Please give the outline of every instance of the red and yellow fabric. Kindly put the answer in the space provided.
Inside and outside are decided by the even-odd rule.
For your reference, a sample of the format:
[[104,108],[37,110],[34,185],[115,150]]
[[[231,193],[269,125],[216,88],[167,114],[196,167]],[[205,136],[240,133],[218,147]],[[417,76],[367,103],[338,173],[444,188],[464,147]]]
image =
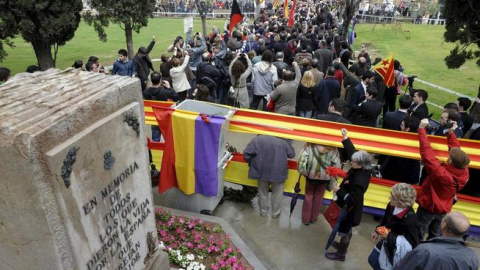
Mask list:
[[284,18],[288,18],[289,11],[288,4],[288,0],[284,0]]
[[[420,160],[418,135],[414,133],[410,133],[338,123],[317,120],[243,109],[239,109],[230,120],[229,131],[246,133],[270,135],[301,141],[316,143],[338,147],[342,146],[341,142],[342,138],[340,132],[341,128],[347,128],[349,132],[349,136],[352,141],[358,150],[365,150],[370,152]],[[469,167],[480,168],[480,142],[471,140],[460,139],[460,144],[462,149],[470,155],[471,162]],[[445,137],[433,136],[429,136],[430,141],[435,151],[436,157],[445,162],[448,157],[448,149]]]
[[389,58],[384,59],[374,66],[374,70],[382,77],[387,87],[391,87],[394,86],[395,82],[394,69],[394,60],[392,56],[387,57]]
[[[358,150],[364,150],[374,153],[384,154],[420,160],[418,135],[414,133],[408,133],[397,131],[351,125],[317,120],[244,109],[238,109],[230,120],[229,131],[242,133],[261,134],[281,137],[300,141],[316,143],[338,147],[342,147],[340,129],[346,127],[349,132],[349,136]],[[459,140],[462,149],[469,154],[471,161],[469,167],[476,168],[480,168],[480,142],[466,139]],[[448,149],[445,137],[435,136],[429,136],[432,147],[435,151],[436,157],[442,161],[446,161],[448,157]],[[169,108],[173,103],[169,102],[145,101],[144,105],[146,125],[157,125],[153,111],[151,106],[154,105],[160,108]]]

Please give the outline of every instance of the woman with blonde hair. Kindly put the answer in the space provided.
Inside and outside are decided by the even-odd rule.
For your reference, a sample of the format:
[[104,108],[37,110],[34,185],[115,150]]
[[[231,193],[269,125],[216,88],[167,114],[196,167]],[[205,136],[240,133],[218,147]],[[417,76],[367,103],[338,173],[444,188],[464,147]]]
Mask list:
[[420,240],[420,231],[418,219],[413,209],[413,205],[416,197],[416,191],[412,186],[406,183],[398,183],[392,187],[391,192],[390,201],[385,210],[385,214],[380,225],[377,226],[371,237],[372,241],[377,241],[380,237],[380,240],[372,251],[368,259],[369,263],[373,269],[393,269],[402,258],[419,244]]
[[311,71],[306,71],[303,76],[297,90],[296,102],[298,114],[298,116],[302,117],[311,118],[313,110],[316,106],[317,95],[316,86],[313,74]]

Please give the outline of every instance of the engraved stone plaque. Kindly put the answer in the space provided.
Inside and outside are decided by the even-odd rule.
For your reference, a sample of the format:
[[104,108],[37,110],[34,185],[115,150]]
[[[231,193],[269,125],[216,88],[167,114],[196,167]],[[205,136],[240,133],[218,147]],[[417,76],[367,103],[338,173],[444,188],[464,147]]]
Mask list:
[[[127,115],[129,119],[141,116],[140,104],[135,102],[99,120],[81,132],[46,153],[49,171],[57,178],[53,181],[55,193],[67,234],[72,246],[72,252],[78,268],[89,270],[112,269],[141,269],[145,267],[144,260],[148,253],[147,234],[155,231],[153,205],[149,178],[148,159],[145,151],[144,134],[138,135],[138,130],[134,130],[125,120]],[[68,182],[64,179],[68,172]]]

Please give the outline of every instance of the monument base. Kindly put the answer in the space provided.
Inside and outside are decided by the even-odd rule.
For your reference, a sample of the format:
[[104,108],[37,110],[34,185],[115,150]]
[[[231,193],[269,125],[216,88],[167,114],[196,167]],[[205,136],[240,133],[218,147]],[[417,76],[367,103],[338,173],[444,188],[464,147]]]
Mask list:
[[170,265],[168,256],[167,252],[158,249],[152,257],[145,266],[145,270],[170,270]]

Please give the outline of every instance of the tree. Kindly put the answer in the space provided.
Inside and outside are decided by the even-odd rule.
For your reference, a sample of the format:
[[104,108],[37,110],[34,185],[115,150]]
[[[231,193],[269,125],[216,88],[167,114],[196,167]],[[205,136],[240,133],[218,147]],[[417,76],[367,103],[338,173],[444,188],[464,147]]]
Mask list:
[[134,54],[133,47],[133,31],[139,33],[141,28],[147,26],[150,17],[155,8],[156,0],[91,0],[92,11],[86,13],[84,17],[88,24],[93,25],[99,36],[100,40],[105,41],[107,40],[107,35],[104,28],[109,26],[109,21],[118,24],[125,32],[127,49],[129,58],[133,58]]
[[348,29],[350,24],[356,13],[359,7],[361,0],[341,0],[343,1],[339,1],[339,5],[340,15],[341,16],[343,20],[342,27],[342,36],[343,40],[347,40]]
[[446,0],[443,11],[443,15],[446,20],[446,30],[444,34],[444,38],[446,42],[456,43],[455,47],[445,59],[446,64],[448,68],[455,69],[460,67],[468,60],[476,60],[476,64],[480,69],[480,1],[476,0]]
[[[59,46],[63,46],[68,41],[73,38],[81,18],[80,13],[83,7],[81,0],[71,0],[67,1],[57,0],[4,0],[0,2],[0,61],[5,55],[3,44],[12,45],[9,39],[20,33],[24,40],[32,44],[39,66],[41,70],[46,70],[55,66],[55,61]],[[52,56],[52,48],[55,52]]]

